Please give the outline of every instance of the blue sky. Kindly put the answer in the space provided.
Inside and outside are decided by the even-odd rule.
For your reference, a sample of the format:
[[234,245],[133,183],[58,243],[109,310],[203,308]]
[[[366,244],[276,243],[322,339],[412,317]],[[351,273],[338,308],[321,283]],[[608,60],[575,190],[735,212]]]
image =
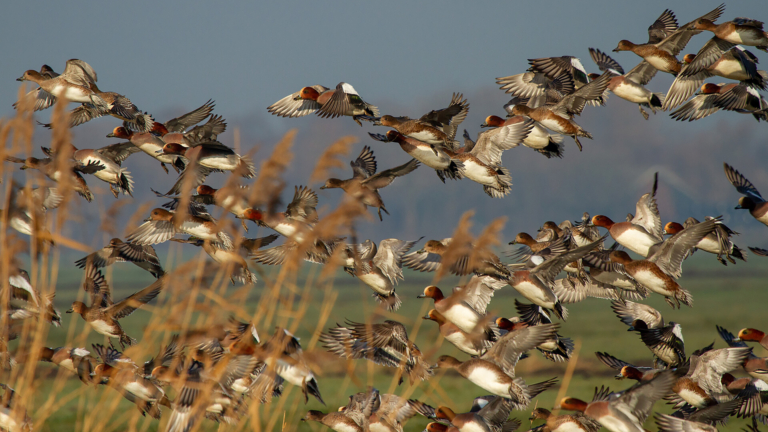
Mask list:
[[[355,157],[365,143],[373,147],[382,169],[404,163],[408,157],[398,149],[370,141],[366,131],[384,132],[384,128],[359,127],[349,119],[322,120],[312,116],[299,119],[281,119],[267,114],[266,106],[306,85],[334,86],[341,81],[352,83],[364,99],[389,114],[414,116],[445,106],[454,90],[468,95],[472,108],[464,126],[474,136],[486,115],[499,114],[508,98],[495,84],[495,78],[525,71],[528,58],[564,55],[578,55],[589,71],[597,71],[587,52],[588,46],[610,52],[621,38],[644,43],[647,28],[666,7],[671,7],[682,24],[718,6],[718,1],[674,3],[655,1],[626,3],[608,2],[468,2],[464,1],[324,2],[9,2],[0,18],[0,38],[5,58],[0,65],[0,116],[10,116],[19,87],[14,78],[45,63],[60,71],[68,58],[81,58],[96,68],[100,89],[120,92],[161,121],[196,107],[212,97],[231,128],[219,139],[231,146],[234,128],[241,129],[244,149],[258,145],[257,165],[284,132],[298,127],[295,166],[287,173],[291,184],[303,184],[318,153],[339,136],[351,134],[360,140],[349,157]],[[579,154],[570,138],[565,140],[566,154],[563,160],[547,160],[523,147],[504,154],[504,164],[512,171],[514,191],[502,201],[485,197],[480,186],[466,180],[444,185],[424,167],[381,192],[393,217],[364,224],[360,230],[375,239],[396,236],[447,237],[465,209],[477,209],[476,233],[485,221],[501,216],[509,217],[506,234],[534,230],[545,220],[577,219],[583,211],[608,213],[620,221],[650,185],[653,171],[661,171],[660,207],[664,221],[723,213],[742,232],[765,234],[765,227],[732,208],[739,196],[722,175],[722,162],[726,159],[768,192],[768,176],[764,168],[766,126],[747,116],[724,112],[694,123],[673,122],[664,112],[644,121],[634,106],[612,95],[605,108],[588,108],[578,122],[595,136]],[[150,199],[149,187],[168,187],[176,179],[161,172],[151,159],[138,153],[125,163],[137,179],[138,201]],[[120,122],[105,117],[72,130],[75,145],[94,148],[116,142],[103,137]],[[728,4],[723,19],[741,16],[765,19],[765,2],[741,1]],[[111,195],[102,195],[98,204],[80,209],[85,222],[98,220],[98,210],[115,202]],[[672,77],[659,74],[647,87],[665,93]],[[640,60],[632,53],[611,53],[628,70]],[[321,204],[333,205],[340,197],[340,191],[322,191]],[[712,34],[695,36],[684,53],[695,52]],[[37,127],[37,145],[47,143],[49,133]],[[36,118],[46,121],[51,112],[41,112]],[[751,245],[768,246],[768,242],[757,239]],[[767,64],[766,54],[753,50]],[[104,187],[95,178],[88,183]],[[211,177],[213,185],[224,178]]]

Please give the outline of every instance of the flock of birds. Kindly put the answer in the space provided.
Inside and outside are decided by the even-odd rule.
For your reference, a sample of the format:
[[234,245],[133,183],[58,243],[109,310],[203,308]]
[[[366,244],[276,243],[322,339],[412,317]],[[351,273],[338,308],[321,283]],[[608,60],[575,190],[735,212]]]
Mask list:
[[[87,385],[107,385],[155,419],[171,410],[165,431],[189,431],[204,419],[233,424],[243,419],[250,403],[266,403],[280,395],[286,382],[325,403],[298,339],[281,327],[263,344],[253,324],[236,320],[178,334],[142,365],[119,351],[112,340],[124,347],[136,344],[119,322],[155,298],[169,283],[153,245],[173,241],[200,246],[214,261],[229,269],[232,282],[257,283],[248,262],[279,266],[297,260],[339,266],[371,288],[375,299],[388,311],[396,311],[403,303],[394,288],[404,279],[402,268],[470,277],[466,284],[451,289],[428,285],[419,296],[435,305],[423,319],[436,322],[441,335],[467,356],[464,360],[444,355],[430,365],[397,320],[369,323],[346,322],[323,332],[319,340],[329,352],[346,359],[363,359],[395,369],[401,383],[407,375],[411,383],[430,379],[438,368],[451,369],[491,395],[478,398],[466,414],[371,389],[351,396],[347,405],[331,412],[309,411],[302,420],[319,422],[339,432],[402,431],[404,423],[416,413],[431,419],[426,431],[511,432],[522,424],[509,413],[527,408],[537,396],[557,383],[556,378],[529,385],[515,373],[515,365],[534,348],[554,363],[571,359],[574,341],[559,334],[559,323],[568,317],[567,305],[590,297],[608,299],[618,318],[640,337],[653,356],[653,367],[635,366],[603,352],[595,353],[604,364],[638,383],[620,393],[600,388],[590,402],[568,397],[558,402],[558,410],[575,411],[567,414],[536,408],[530,420],[545,422],[533,429],[553,432],[610,430],[616,432],[641,431],[657,400],[666,399],[678,409],[673,415],[656,413],[656,422],[663,431],[713,431],[731,416],[753,417],[753,432],[768,413],[768,359],[756,356],[746,342],[756,342],[768,350],[768,335],[756,329],[744,328],[736,335],[717,327],[728,348],[702,347],[686,355],[681,327],[641,301],[654,293],[663,296],[671,307],[692,306],[693,295],[679,284],[684,260],[697,250],[713,254],[722,265],[746,259],[747,252],[731,241],[735,233],[716,216],[663,224],[656,202],[657,179],[624,222],[614,222],[609,216],[584,214],[581,221],[545,222],[536,236],[521,232],[511,243],[522,246],[510,255],[517,263],[503,263],[484,234],[476,238],[458,229],[452,238],[427,241],[421,249],[412,251],[422,239],[349,242],[344,238],[316,233],[318,195],[307,186],[296,186],[293,198],[282,213],[274,210],[276,199],[254,206],[256,192],[233,182],[218,190],[204,184],[209,175],[226,171],[247,179],[257,176],[253,162],[217,140],[227,126],[210,101],[185,115],[160,123],[121,94],[99,90],[95,71],[85,61],[72,59],[60,75],[46,65],[19,78],[39,85],[17,103],[17,109],[43,110],[60,99],[81,104],[67,115],[70,128],[108,114],[124,122],[106,136],[128,140],[97,149],[79,149],[70,143],[44,149],[45,158],[6,156],[6,160],[43,173],[58,187],[12,187],[2,215],[7,227],[34,238],[35,251],[47,251],[55,237],[45,229],[46,212],[59,206],[70,188],[90,202],[93,198],[83,173],[108,183],[114,196],[131,195],[136,183],[122,163],[132,154],[143,152],[180,174],[171,189],[156,196],[169,199],[123,240],[118,238],[75,263],[83,270],[90,305],[76,300],[69,310],[111,341],[108,346],[47,348],[9,352],[7,343],[18,337],[25,319],[44,320],[58,327],[62,318],[51,297],[42,295],[15,259],[10,273],[2,341],[3,368],[11,369],[24,362],[49,361],[76,374]],[[464,132],[462,147],[455,137],[470,105],[461,94],[453,94],[448,107],[431,111],[418,119],[382,115],[345,82],[332,89],[317,85],[301,89],[268,107],[269,113],[288,118],[315,113],[324,118],[347,116],[391,129],[384,134],[369,133],[376,141],[397,143],[413,159],[399,166],[379,171],[372,149],[366,145],[351,164],[351,179],[328,179],[321,188],[340,188],[361,205],[389,214],[379,191],[423,164],[435,170],[440,180],[468,178],[482,185],[487,194],[497,199],[509,193],[512,179],[500,160],[503,152],[522,144],[548,157],[563,157],[563,136],[572,136],[581,151],[580,137],[593,138],[572,119],[588,105],[604,105],[609,92],[651,111],[677,109],[670,114],[676,120],[697,120],[722,109],[751,114],[759,120],[768,120],[768,105],[756,91],[765,87],[767,75],[756,68],[757,58],[742,45],[767,50],[768,38],[759,21],[743,18],[717,24],[724,5],[680,27],[669,9],[648,29],[649,41],[639,45],[622,39],[614,51],[631,51],[644,59],[628,73],[602,50],[589,49],[602,74],[588,74],[576,57],[530,59],[530,70],[496,81],[513,98],[505,107],[508,117],[488,116],[475,142]],[[132,262],[158,280],[117,303],[101,269],[117,262]],[[768,203],[742,173],[725,163],[725,175],[743,196],[737,205],[768,226]],[[15,404],[14,390],[2,383],[0,428],[11,431],[27,430],[32,426],[25,409]],[[234,215],[248,232],[248,220],[278,233],[259,238],[233,237],[206,209],[215,205]],[[495,292],[509,285],[530,303],[515,301],[518,317],[491,317],[487,310]],[[659,70],[677,77],[665,96],[644,88]],[[695,55],[676,58],[693,36],[706,30],[715,34]],[[701,84],[712,75],[738,81],[731,84]],[[740,379],[731,374],[741,367],[748,376]],[[281,246],[267,248],[281,236],[285,239]],[[756,255],[768,255],[766,249],[750,248]],[[610,248],[603,245],[609,235],[615,242]]]

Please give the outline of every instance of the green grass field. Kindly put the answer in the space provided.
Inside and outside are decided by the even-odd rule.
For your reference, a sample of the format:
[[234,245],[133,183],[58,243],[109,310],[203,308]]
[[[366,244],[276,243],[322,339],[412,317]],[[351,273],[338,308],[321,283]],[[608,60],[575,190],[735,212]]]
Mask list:
[[[433,275],[405,271],[406,281],[397,288],[404,305],[396,314],[384,313],[377,308],[368,288],[342,272],[338,272],[332,288],[312,282],[320,267],[305,266],[296,284],[294,294],[288,285],[272,323],[296,330],[318,377],[321,392],[328,406],[323,406],[312,397],[305,406],[300,389],[287,385],[283,396],[252,412],[248,421],[232,426],[221,425],[223,430],[322,430],[323,426],[298,421],[308,409],[333,410],[346,403],[347,396],[372,385],[384,392],[391,392],[419,399],[433,406],[448,405],[458,412],[468,410],[473,398],[486,393],[456,374],[439,372],[431,381],[395,386],[392,370],[360,360],[350,363],[333,357],[314,344],[320,331],[348,319],[356,321],[394,319],[401,321],[429,360],[434,362],[440,354],[451,354],[463,360],[467,357],[439,337],[436,323],[420,319],[432,306],[431,300],[416,299]],[[766,327],[765,307],[768,303],[768,261],[751,255],[749,263],[723,267],[710,255],[699,253],[686,263],[681,285],[694,293],[694,309],[673,310],[658,296],[654,295],[646,302],[661,311],[666,320],[682,324],[687,353],[715,341],[717,348],[725,346],[714,331],[717,323],[736,333],[742,327]],[[137,410],[114,390],[106,387],[86,387],[75,377],[48,364],[38,364],[36,372],[32,416],[41,431],[83,430],[116,431],[133,429],[151,431],[160,430],[171,413],[165,409],[162,421],[139,417]],[[606,351],[621,359],[642,365],[650,365],[651,355],[635,333],[628,332],[613,314],[608,300],[588,299],[580,304],[568,305],[570,317],[561,327],[560,333],[575,340],[579,349],[573,376],[566,391],[568,395],[590,400],[595,386],[606,385],[616,390],[628,387],[633,383],[612,379],[614,372],[597,361],[593,352]],[[223,296],[238,306],[230,310],[213,295],[202,294],[197,297],[211,306],[191,315],[191,328],[200,325],[213,316],[222,322],[234,311],[242,319],[248,319],[264,300],[265,283],[261,282],[247,292],[231,286]],[[52,328],[47,339],[48,346],[61,346],[68,340],[90,349],[91,343],[106,343],[100,335],[86,328],[79,316],[64,314],[62,328]],[[170,333],[167,328],[155,332],[153,321],[159,319],[172,323],[181,318],[173,315],[159,317],[152,312],[169,310],[151,306],[123,320],[124,329],[135,338],[159,340]],[[566,363],[551,363],[534,350],[529,358],[519,362],[516,373],[530,383],[564,375]],[[130,265],[113,266],[111,277],[115,300],[121,299],[154,279]],[[62,313],[75,298],[83,294],[79,287],[82,271],[66,265],[58,279],[56,303]],[[513,316],[515,291],[508,287],[498,291],[489,308],[494,315]],[[551,409],[559,390],[555,387],[541,395],[534,404]],[[428,421],[416,416],[404,428],[410,431],[422,430]],[[167,292],[160,295],[159,305],[171,304],[179,299],[179,292]],[[300,320],[294,318],[302,303],[302,295],[309,296],[308,307]],[[525,421],[521,430],[529,426],[527,419],[531,408],[525,412],[514,412],[513,416]],[[726,430],[738,430],[744,422],[732,419]],[[274,329],[258,326],[263,341]],[[217,430],[218,425],[206,420],[201,430]],[[276,278],[277,270],[267,268],[262,278]],[[445,279],[439,285],[450,289],[458,279]],[[657,401],[656,410],[670,413],[670,407]],[[645,426],[650,430],[657,430],[651,419]],[[152,354],[146,354],[133,359],[143,361]],[[768,355],[758,346],[755,350],[758,355]],[[157,351],[157,346],[145,347],[149,353]],[[322,313],[333,305],[326,320]]]

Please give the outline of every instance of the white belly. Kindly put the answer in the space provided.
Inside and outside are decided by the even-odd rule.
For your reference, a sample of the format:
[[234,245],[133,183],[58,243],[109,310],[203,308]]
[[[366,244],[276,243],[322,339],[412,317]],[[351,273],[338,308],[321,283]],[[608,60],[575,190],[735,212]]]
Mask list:
[[581,425],[573,421],[569,421],[564,423],[551,431],[553,432],[585,432]]
[[441,139],[436,139],[434,134],[429,131],[425,130],[421,131],[407,135],[409,137],[430,144],[442,144],[445,142]]
[[549,143],[549,133],[545,129],[538,125],[535,125],[534,127],[528,135],[523,141],[524,145],[530,148],[537,149],[542,149],[546,147]]
[[639,270],[633,276],[633,278],[642,285],[654,292],[667,296],[674,296],[674,292],[668,290],[665,281],[652,272],[647,270]]
[[537,285],[526,281],[515,285],[514,288],[527,299],[535,304],[548,309],[554,309],[556,299],[540,287]]
[[142,385],[137,382],[132,382],[124,385],[123,388],[136,396],[141,399],[145,401],[152,401],[157,400],[149,389]]
[[443,313],[446,319],[462,330],[469,333],[473,332],[479,321],[480,317],[474,312],[465,306],[459,305],[454,305]]
[[72,372],[77,372],[76,368],[74,366],[72,359],[66,358],[68,359],[66,359],[62,361],[57,365],[63,368]]
[[644,58],[648,63],[657,69],[664,72],[669,72],[669,66],[666,59],[655,55],[644,57]]
[[707,400],[702,397],[697,393],[693,391],[686,389],[682,389],[678,394],[680,397],[691,405],[698,408],[703,408],[707,406]]
[[232,171],[237,167],[239,162],[238,158],[234,154],[226,157],[222,157],[204,158],[199,161],[200,165],[210,168],[223,170],[226,171]]
[[647,103],[651,97],[651,92],[643,87],[635,83],[629,83],[623,82],[613,89],[613,93],[621,98],[634,103]]
[[367,285],[376,292],[383,294],[391,294],[394,288],[392,284],[388,278],[382,275],[377,272],[372,272],[374,273],[370,273],[358,276],[361,281]]
[[434,169],[443,170],[450,166],[451,160],[449,156],[441,150],[437,150],[438,154],[436,156],[434,151],[430,148],[425,146],[419,146],[408,152],[411,156],[426,165]]
[[561,125],[558,121],[549,118],[539,122],[539,123],[548,129],[549,129],[555,132],[568,135],[567,134],[563,129]]
[[457,347],[462,351],[471,355],[478,355],[481,353],[475,349],[467,340],[466,336],[459,332],[453,332],[444,338]]
[[705,237],[695,246],[699,249],[710,253],[717,254],[721,253],[720,248],[720,243],[716,239]]
[[464,160],[464,176],[480,184],[494,187],[497,186],[497,177],[494,175],[489,175],[487,167],[478,163],[471,159]]
[[747,79],[748,75],[743,67],[740,62],[736,61],[720,61],[712,68],[710,70],[713,74],[729,79],[741,81]]
[[487,391],[499,396],[510,397],[509,390],[509,384],[499,382],[496,374],[492,371],[478,367],[473,369],[471,373],[467,377],[468,380]]
[[95,320],[90,323],[94,330],[101,334],[106,335],[113,338],[118,338],[119,334],[113,333],[113,329],[111,325],[105,321],[101,320]]
[[25,218],[15,217],[10,219],[10,226],[17,231],[24,234],[31,236],[33,231],[29,219]]
[[[301,368],[278,359],[276,365],[275,370],[283,379],[292,384],[298,386],[303,386],[305,379],[310,379],[312,376],[311,372],[307,373]],[[268,366],[273,360],[269,359],[267,362]]]
[[647,257],[650,247],[659,242],[660,241],[647,233],[636,230],[629,229],[622,232],[619,236],[614,238],[619,244],[644,257]]
[[188,234],[192,235],[201,239],[215,241],[219,239],[216,233],[211,233],[209,229],[204,224],[190,223],[184,222],[180,227],[182,231]]

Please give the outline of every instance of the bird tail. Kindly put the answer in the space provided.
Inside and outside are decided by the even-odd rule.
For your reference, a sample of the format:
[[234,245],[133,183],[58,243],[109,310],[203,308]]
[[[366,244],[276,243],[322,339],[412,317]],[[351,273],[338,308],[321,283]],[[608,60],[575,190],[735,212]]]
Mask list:
[[564,146],[562,143],[562,136],[558,135],[551,135],[549,138],[549,142],[546,147],[536,150],[548,158],[555,157],[562,158],[564,151]]
[[125,168],[121,168],[118,177],[118,182],[119,180],[118,186],[123,192],[123,193],[128,195],[132,197],[133,186],[134,182],[130,172]]
[[393,312],[398,310],[402,304],[402,302],[398,295],[393,291],[392,293],[388,294],[374,293],[373,295],[377,301],[384,304],[388,312]]
[[566,321],[568,316],[568,312],[566,308],[562,306],[562,303],[558,300],[555,304],[554,312],[562,321]]
[[238,172],[242,177],[249,178],[254,178],[256,171],[255,166],[250,158],[246,156],[240,156],[238,167]]
[[675,294],[675,298],[681,303],[686,305],[690,307],[692,307],[693,300],[692,296],[690,292],[680,287],[676,292]]
[[745,251],[740,248],[736,245],[734,243],[732,250],[730,253],[731,257],[739,259],[745,262],[747,261],[746,255]]
[[661,108],[663,104],[663,102],[665,98],[665,94],[661,93],[653,93],[649,101],[649,105],[652,109],[655,108]]
[[133,338],[128,336],[127,334],[123,333],[120,337],[120,343],[121,343],[127,346],[131,346],[137,344],[137,340]]

